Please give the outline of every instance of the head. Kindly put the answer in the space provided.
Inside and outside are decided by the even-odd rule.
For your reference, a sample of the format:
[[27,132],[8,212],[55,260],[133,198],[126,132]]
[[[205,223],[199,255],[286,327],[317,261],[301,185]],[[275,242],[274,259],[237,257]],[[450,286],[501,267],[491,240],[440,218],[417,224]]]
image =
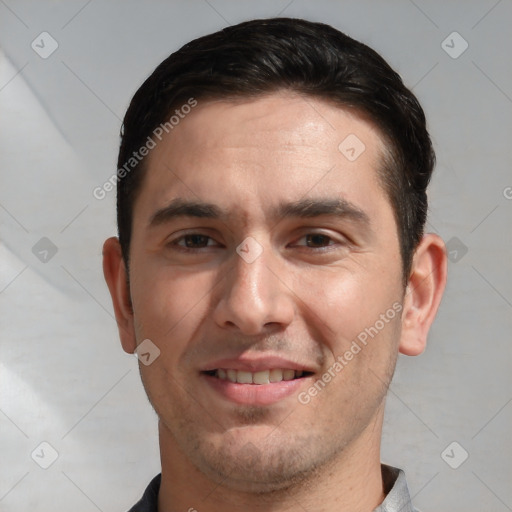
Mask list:
[[[118,163],[118,238],[105,243],[104,273],[110,288],[124,349],[130,353],[146,338],[161,354],[149,365],[140,365],[145,389],[160,418],[169,446],[174,446],[202,473],[238,488],[275,489],[300,479],[349,452],[382,422],[384,399],[399,351],[410,355],[421,354],[444,287],[446,264],[442,241],[434,235],[423,235],[427,211],[426,189],[434,166],[434,154],[420,105],[398,76],[376,52],[327,25],[290,18],[249,21],[190,42],[161,63],[135,94],[124,120]],[[239,379],[268,379],[273,370],[296,370],[293,379],[269,392],[254,389],[259,385],[231,386],[223,379],[229,371]]]
[[[435,156],[426,127],[424,112],[412,92],[406,88],[398,74],[372,49],[327,25],[296,19],[274,19],[245,22],[190,42],[162,62],[136,93],[125,116],[117,169],[123,168],[140,148],[145,146],[148,137],[155,139],[154,130],[166,125],[157,135],[174,129],[175,121],[193,100],[203,103],[209,100],[246,100],[284,90],[323,100],[364,117],[377,127],[384,142],[385,151],[378,169],[379,178],[392,206],[399,235],[404,281],[408,278],[413,252],[422,236],[427,214],[427,188],[435,162]],[[119,237],[125,262],[129,263],[134,201],[143,182],[147,162],[144,158],[118,182],[117,208]]]

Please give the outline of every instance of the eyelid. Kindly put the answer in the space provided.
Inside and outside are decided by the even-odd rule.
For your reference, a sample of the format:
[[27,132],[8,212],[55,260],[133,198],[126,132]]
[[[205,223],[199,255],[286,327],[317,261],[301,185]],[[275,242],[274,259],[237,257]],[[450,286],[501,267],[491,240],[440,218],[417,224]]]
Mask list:
[[326,232],[319,228],[304,228],[300,230],[300,234],[298,237],[294,237],[294,241],[300,240],[307,236],[322,236],[328,238],[335,243],[347,244],[351,243],[350,238],[340,233],[334,233],[331,231]]
[[182,233],[180,235],[173,238],[165,242],[165,246],[171,246],[178,247],[185,250],[193,251],[197,251],[211,247],[215,246],[207,244],[205,247],[195,248],[190,248],[183,245],[179,245],[178,242],[182,241],[188,236],[200,236],[209,239],[208,241],[213,240],[216,244],[216,246],[222,246],[215,238],[210,235],[203,232],[197,231],[192,231],[188,232]]
[[[346,246],[350,244],[350,240],[346,237],[342,235],[336,237],[331,233],[326,233],[319,231],[308,231],[303,234],[299,237],[295,238],[295,242],[293,242],[293,245],[299,245],[299,247],[305,247],[309,249],[315,249],[319,251],[323,250],[327,250],[331,249],[337,245],[341,245]],[[320,247],[310,247],[304,244],[297,244],[298,241],[308,236],[314,236],[316,235],[325,237],[329,239],[328,244]]]
[[[351,240],[341,234],[337,237],[331,233],[327,233],[323,231],[319,231],[312,228],[302,228],[300,236],[294,237],[294,241],[290,245],[295,246],[304,247],[308,249],[319,251],[331,249],[337,245],[347,246],[347,245],[351,244]],[[205,230],[195,230],[191,229],[190,231],[182,232],[177,236],[170,240],[165,242],[165,246],[177,247],[179,250],[195,252],[206,250],[213,247],[223,247],[223,245],[212,236],[206,233]],[[317,247],[310,247],[305,244],[297,244],[298,241],[303,239],[308,236],[314,236],[316,235],[322,236],[329,239],[328,245]],[[207,245],[205,247],[193,248],[178,244],[188,236],[201,236],[208,239]],[[215,244],[209,246],[209,241],[213,240]]]

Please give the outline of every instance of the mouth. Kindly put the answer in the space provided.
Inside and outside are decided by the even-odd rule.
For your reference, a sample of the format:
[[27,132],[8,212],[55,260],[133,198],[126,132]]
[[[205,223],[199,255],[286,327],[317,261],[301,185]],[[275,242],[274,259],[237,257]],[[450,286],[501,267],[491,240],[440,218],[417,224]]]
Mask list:
[[312,372],[287,368],[276,368],[254,372],[225,368],[219,368],[217,369],[201,372],[211,377],[224,381],[241,384],[263,385],[295,380],[308,377],[313,374]]
[[298,394],[302,388],[308,385],[314,372],[289,368],[280,368],[260,369],[254,372],[230,368],[218,368],[199,372],[211,393],[212,391],[214,400],[220,398],[236,405],[263,406],[270,406]]

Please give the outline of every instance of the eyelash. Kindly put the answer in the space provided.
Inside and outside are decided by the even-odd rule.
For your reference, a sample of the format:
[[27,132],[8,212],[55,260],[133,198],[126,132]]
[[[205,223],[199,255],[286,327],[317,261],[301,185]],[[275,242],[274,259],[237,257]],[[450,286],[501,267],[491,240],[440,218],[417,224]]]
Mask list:
[[[182,252],[201,252],[206,249],[213,246],[206,245],[206,247],[192,248],[187,247],[179,245],[178,242],[183,241],[189,237],[201,237],[205,238],[209,240],[214,240],[213,238],[207,235],[197,232],[199,233],[188,233],[179,237],[171,241],[166,245]],[[334,244],[330,244],[326,246],[316,247],[301,246],[320,252],[324,252],[328,250],[336,244],[345,246],[348,243],[341,241],[337,241],[332,237],[328,235],[321,233],[307,233],[298,239],[300,240],[304,238],[314,236],[312,237],[319,236],[325,238],[329,240],[329,242],[334,242]]]

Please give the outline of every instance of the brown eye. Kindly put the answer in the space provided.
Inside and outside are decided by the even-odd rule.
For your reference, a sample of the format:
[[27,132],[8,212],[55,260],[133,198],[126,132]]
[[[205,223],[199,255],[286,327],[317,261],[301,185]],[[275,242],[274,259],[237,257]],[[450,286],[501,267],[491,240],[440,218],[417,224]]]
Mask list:
[[185,251],[190,250],[190,251],[203,249],[206,248],[211,247],[216,245],[215,240],[208,236],[200,233],[192,233],[183,235],[167,244],[168,247],[177,249]]
[[196,248],[202,248],[208,246],[208,240],[211,240],[209,236],[198,234],[192,234],[190,235],[186,235],[181,238],[184,242],[185,247],[193,249]]
[[328,246],[330,241],[332,241],[331,237],[328,236],[323,234],[309,234],[305,236],[307,246],[310,247],[316,248],[317,247],[323,247]]

